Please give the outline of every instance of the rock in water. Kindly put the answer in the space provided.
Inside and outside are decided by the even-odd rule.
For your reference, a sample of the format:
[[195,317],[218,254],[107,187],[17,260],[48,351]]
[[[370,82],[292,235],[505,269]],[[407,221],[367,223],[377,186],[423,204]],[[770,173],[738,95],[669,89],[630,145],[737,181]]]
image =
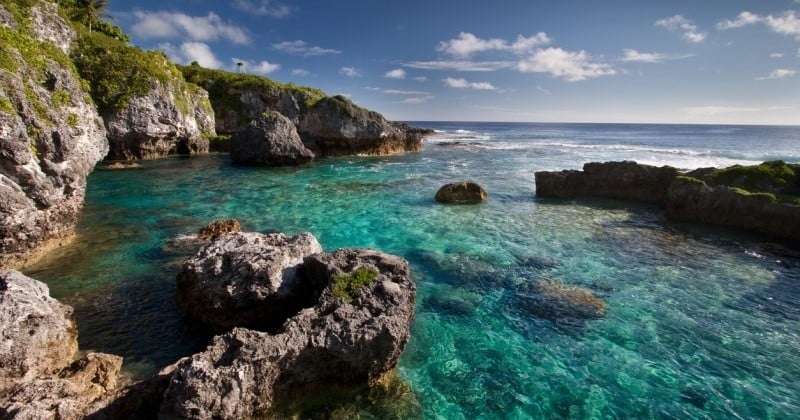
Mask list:
[[[162,418],[247,418],[268,413],[276,402],[297,394],[306,388],[328,384],[357,385],[374,381],[393,368],[408,339],[416,292],[415,286],[408,276],[408,263],[400,258],[370,250],[347,249],[328,254],[316,254],[306,258],[300,273],[305,282],[314,285],[308,292],[317,295],[316,304],[291,317],[276,335],[239,328],[217,337],[206,350],[180,361],[166,391],[160,414]],[[350,282],[359,269],[374,273],[360,287],[349,289],[352,299],[336,297],[335,290],[341,289],[341,282]]]
[[225,220],[218,220],[207,225],[200,229],[197,234],[198,239],[214,241],[226,233],[241,232],[241,226],[237,219],[227,219]]
[[322,251],[320,244],[311,234],[305,233],[292,237],[280,233],[274,234],[246,233],[238,232],[222,236],[198,252],[194,257],[183,264],[177,276],[177,304],[192,316],[218,329],[227,329],[238,326],[279,326],[290,315],[300,309],[296,301],[295,287],[297,283],[297,269],[305,257]]
[[295,125],[286,117],[276,112],[269,112],[254,120],[243,130],[230,138],[230,154],[233,161],[237,163],[248,164],[287,165],[299,164],[311,161],[315,154],[305,147],[297,132]]
[[87,176],[108,151],[105,129],[94,105],[83,90],[81,79],[69,63],[69,45],[76,35],[69,25],[59,16],[56,4],[45,2],[36,2],[29,6],[19,6],[27,21],[13,23],[13,15],[5,11],[3,31],[14,32],[12,36],[4,36],[4,68],[14,67],[15,71],[0,70],[0,182],[0,267],[22,266],[47,247],[70,236],[82,210]]
[[578,320],[603,318],[606,314],[606,303],[588,290],[580,287],[567,285],[557,282],[546,280],[540,280],[534,283],[524,284],[518,294],[518,303],[522,309],[531,314],[541,318],[559,321],[576,319]]
[[456,204],[475,204],[484,202],[488,199],[488,195],[484,188],[475,182],[465,181],[447,184],[438,190],[435,197],[436,201],[443,203]]
[[0,360],[0,376],[5,384],[7,380],[29,380],[39,376],[57,373],[71,362],[78,348],[76,327],[71,317],[73,308],[62,304],[49,296],[49,289],[45,284],[12,270],[0,271]]

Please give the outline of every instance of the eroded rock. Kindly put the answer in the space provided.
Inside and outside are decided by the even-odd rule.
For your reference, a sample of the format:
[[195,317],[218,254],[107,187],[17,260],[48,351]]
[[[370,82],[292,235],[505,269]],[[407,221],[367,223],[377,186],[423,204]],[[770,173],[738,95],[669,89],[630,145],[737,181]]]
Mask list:
[[231,159],[236,163],[245,164],[280,165],[295,165],[311,161],[315,154],[305,147],[298,134],[295,125],[286,117],[276,112],[265,113],[265,114],[254,120],[246,128],[229,139]]
[[452,204],[475,204],[484,202],[488,199],[488,194],[485,189],[475,182],[466,181],[451,183],[443,186],[437,191],[435,198],[437,202]]

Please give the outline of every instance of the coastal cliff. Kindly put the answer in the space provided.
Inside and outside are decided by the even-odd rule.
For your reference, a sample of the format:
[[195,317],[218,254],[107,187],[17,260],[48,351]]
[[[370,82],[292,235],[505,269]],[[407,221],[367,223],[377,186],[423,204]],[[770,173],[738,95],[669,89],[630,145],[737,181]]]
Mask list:
[[540,197],[571,198],[586,196],[604,197],[658,203],[666,208],[666,217],[673,220],[704,223],[742,228],[795,241],[800,241],[800,165],[786,163],[782,161],[772,161],[752,166],[734,166],[727,168],[703,168],[684,173],[667,166],[661,168],[629,162],[587,163],[582,171],[536,172],[536,194]]
[[70,236],[82,210],[87,176],[108,151],[104,124],[69,55],[71,45],[77,34],[59,14],[56,4],[45,2],[31,2],[31,6],[23,6],[16,1],[0,5],[0,132],[0,242],[0,266],[20,266],[50,245],[56,245]]

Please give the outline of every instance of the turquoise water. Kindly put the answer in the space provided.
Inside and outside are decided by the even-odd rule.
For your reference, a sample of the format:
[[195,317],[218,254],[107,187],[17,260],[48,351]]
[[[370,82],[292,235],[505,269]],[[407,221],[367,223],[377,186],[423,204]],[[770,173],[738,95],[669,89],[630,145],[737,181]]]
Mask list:
[[[399,375],[409,384],[425,418],[793,418],[800,410],[800,260],[767,253],[769,238],[759,238],[740,231],[667,222],[658,207],[610,200],[553,201],[535,198],[534,171],[578,167],[590,160],[630,159],[685,168],[755,162],[774,157],[800,163],[800,129],[775,127],[473,124],[424,123],[438,131],[421,153],[396,157],[363,157],[328,159],[297,168],[234,167],[225,156],[174,158],[143,162],[142,169],[119,171],[96,170],[90,177],[85,211],[75,244],[54,253],[27,273],[50,284],[52,295],[75,307],[81,347],[124,355],[125,371],[140,378],[206,345],[209,335],[181,317],[173,302],[176,269],[189,252],[169,244],[173,238],[192,233],[213,219],[236,217],[250,231],[313,232],[327,251],[346,246],[371,247],[408,258],[419,292],[411,340],[400,362]],[[607,317],[597,320],[563,322],[538,318],[520,305],[519,286],[542,279],[587,288],[607,303]],[[432,200],[443,183],[463,179],[477,180],[489,190],[489,202],[474,206],[442,206]]]

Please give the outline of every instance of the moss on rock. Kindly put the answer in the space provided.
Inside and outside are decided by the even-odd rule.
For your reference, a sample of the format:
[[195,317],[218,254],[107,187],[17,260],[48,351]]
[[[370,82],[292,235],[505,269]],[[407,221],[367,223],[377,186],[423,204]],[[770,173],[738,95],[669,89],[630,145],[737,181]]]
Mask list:
[[331,295],[347,302],[352,302],[358,295],[360,288],[373,282],[378,274],[377,270],[369,267],[361,267],[349,273],[342,273],[334,275],[334,282],[331,288]]

